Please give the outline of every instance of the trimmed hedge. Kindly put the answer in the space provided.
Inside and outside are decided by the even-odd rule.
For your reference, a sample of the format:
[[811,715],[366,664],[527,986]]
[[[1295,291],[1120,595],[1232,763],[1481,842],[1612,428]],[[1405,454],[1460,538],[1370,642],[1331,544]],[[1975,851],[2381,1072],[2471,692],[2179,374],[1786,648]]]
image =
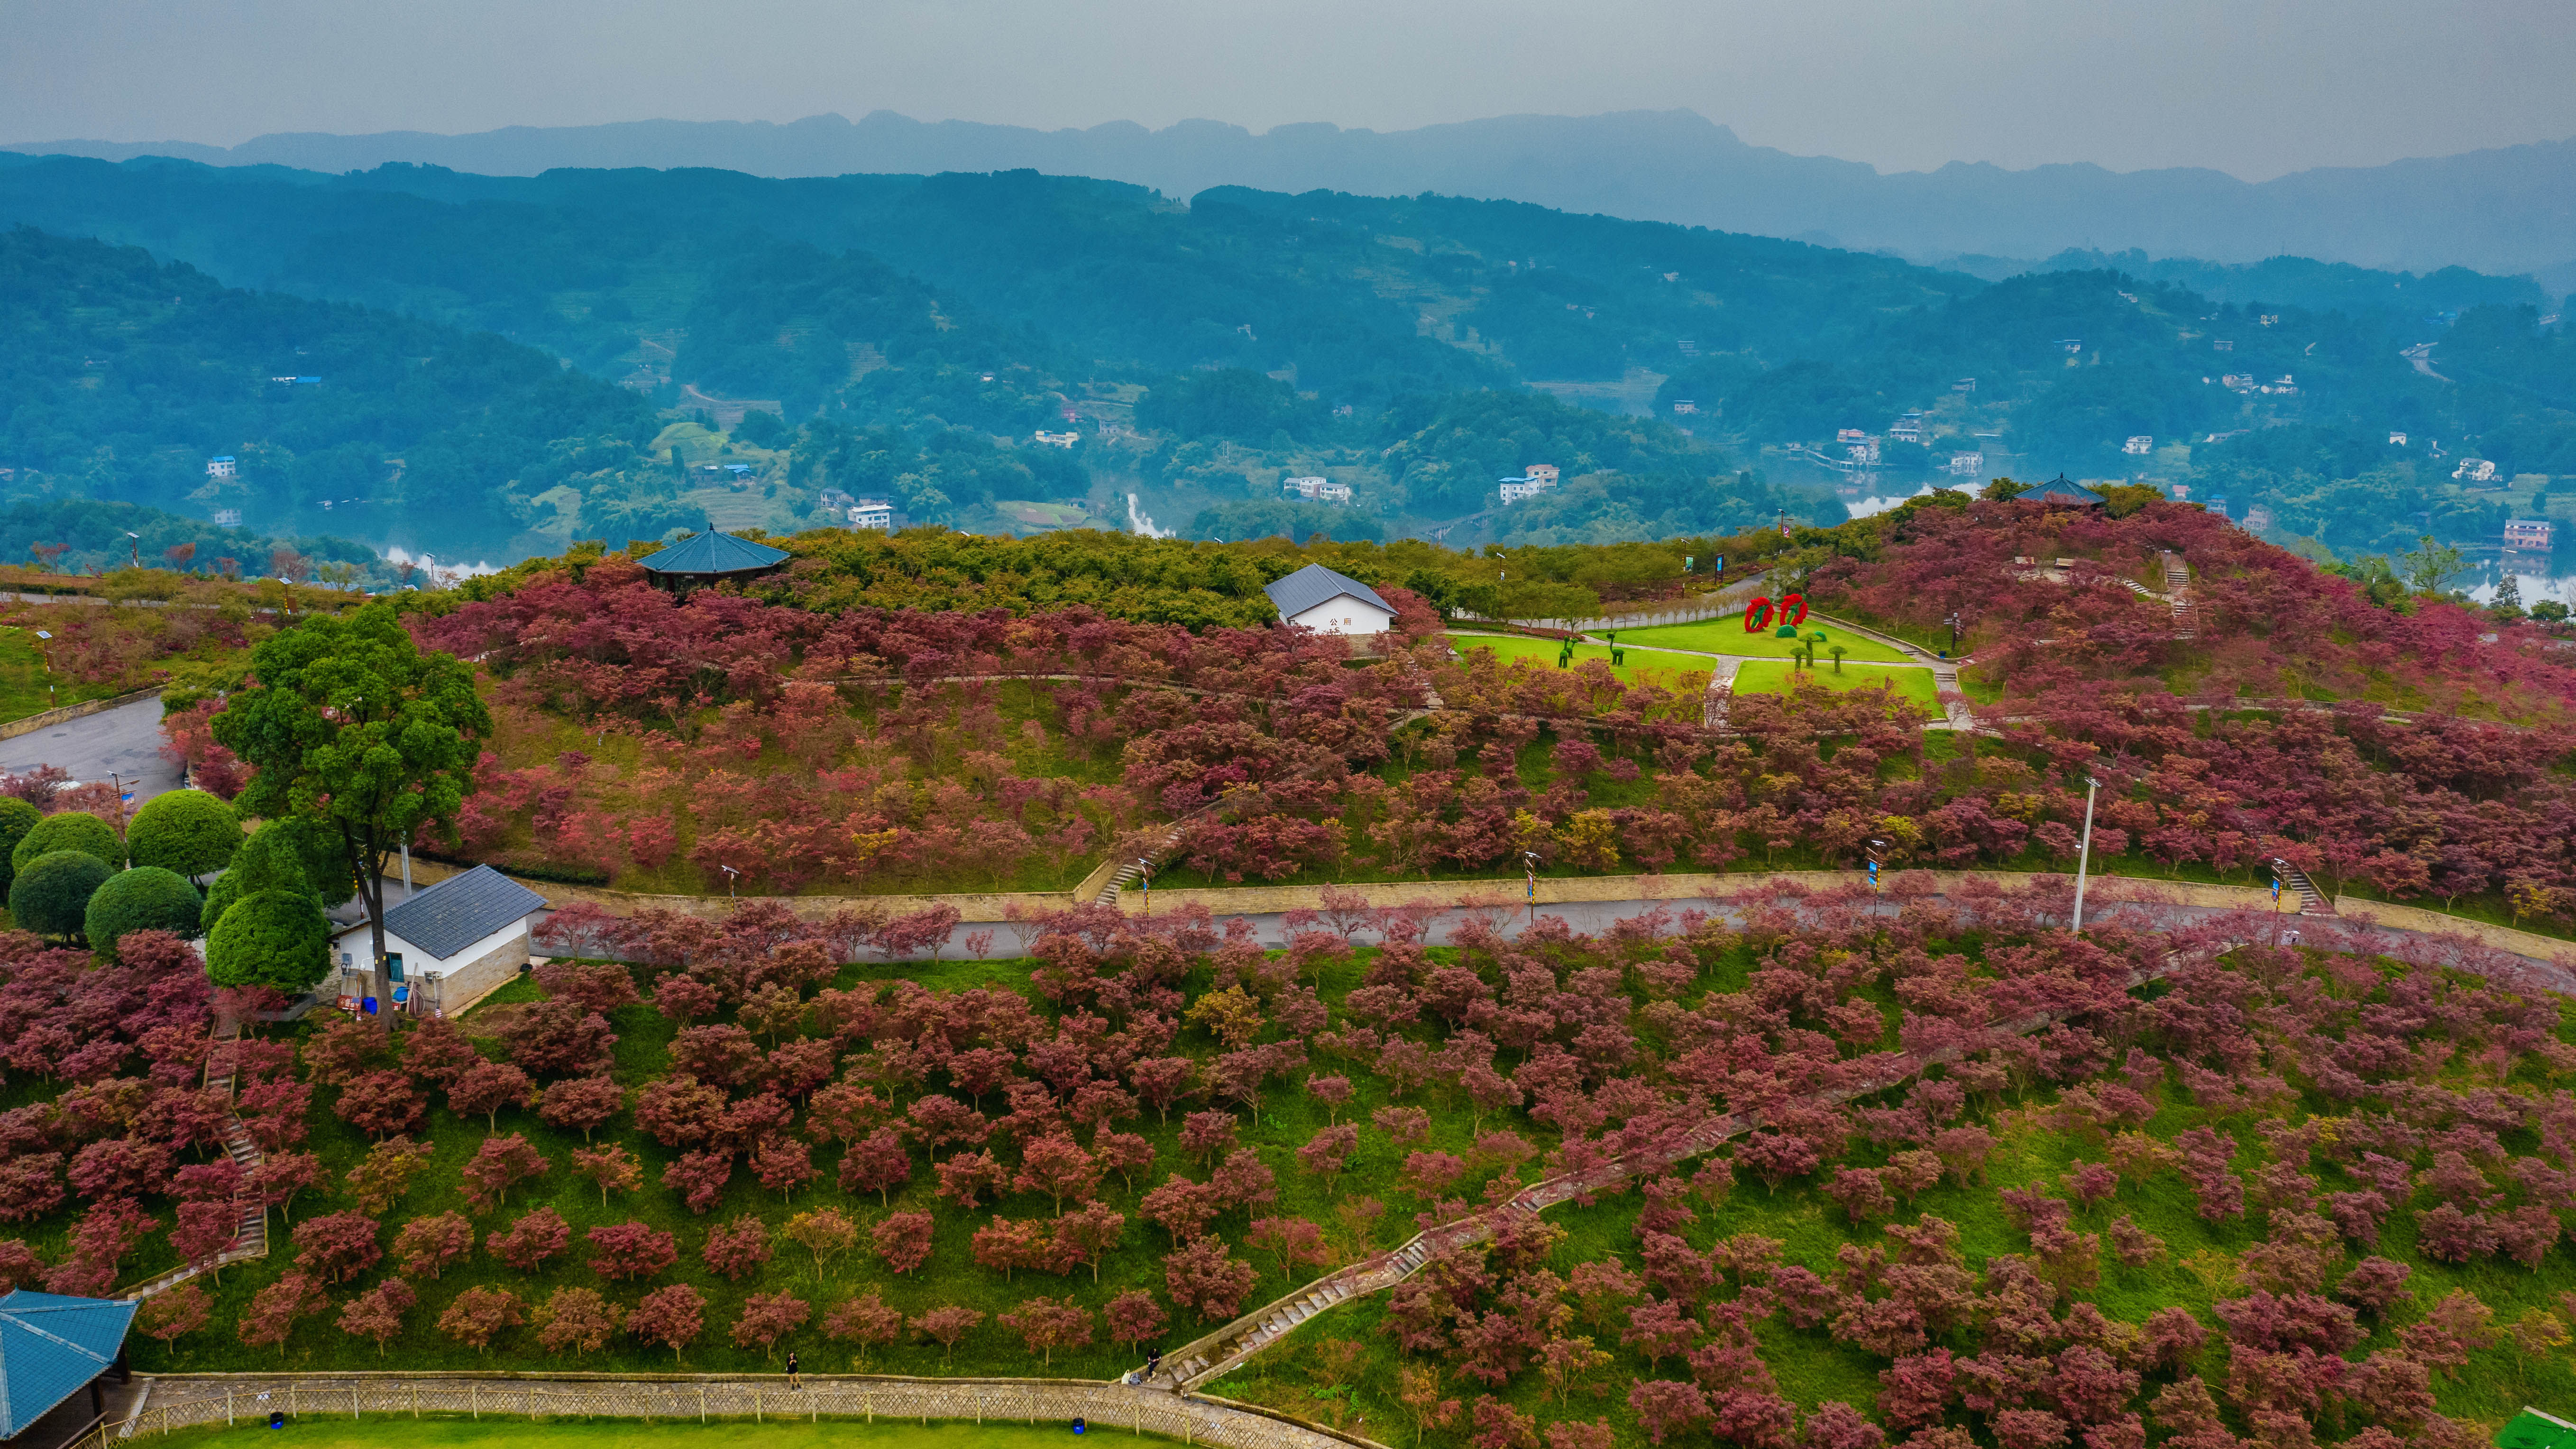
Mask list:
[[137,811],[126,832],[131,862],[136,867],[160,867],[190,879],[226,869],[245,842],[240,819],[230,804],[206,791],[178,789],[152,798]]
[[89,901],[114,873],[108,863],[86,851],[62,848],[36,857],[21,865],[11,886],[9,905],[14,924],[44,937],[67,940],[83,935]]
[[291,994],[304,992],[327,975],[330,968],[330,926],[320,906],[306,893],[294,890],[263,890],[246,895],[223,912],[207,939],[208,978],[220,986],[270,985]]
[[63,850],[77,850],[92,855],[112,870],[124,867],[127,853],[110,824],[86,812],[67,811],[45,816],[18,841],[11,853],[13,866],[22,873],[31,862],[44,855]]
[[85,934],[94,949],[114,955],[117,939],[135,930],[162,930],[185,939],[197,936],[203,902],[197,889],[181,874],[158,866],[139,866],[113,875],[90,896],[85,913]]

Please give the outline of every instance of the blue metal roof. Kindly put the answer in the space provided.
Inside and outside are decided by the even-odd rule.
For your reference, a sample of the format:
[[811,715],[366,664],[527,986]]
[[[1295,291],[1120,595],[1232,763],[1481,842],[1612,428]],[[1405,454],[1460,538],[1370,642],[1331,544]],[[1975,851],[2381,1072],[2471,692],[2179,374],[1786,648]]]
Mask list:
[[2090,505],[2105,502],[2103,495],[2068,479],[2061,473],[2057,478],[2035,486],[2021,496],[2027,500],[2044,502],[2054,500]]
[[1311,564],[1266,586],[1266,591],[1284,621],[1339,596],[1351,596],[1392,614],[1396,611],[1365,584],[1318,564]]
[[138,1301],[83,1298],[17,1290],[0,1299],[0,1415],[0,1438],[14,1437],[113,1365],[138,1306]]
[[545,898],[486,864],[431,886],[385,911],[385,929],[442,962],[476,942],[546,907]]
[[690,575],[720,575],[757,572],[786,563],[791,556],[783,550],[714,531],[697,534],[647,556],[639,562],[649,573]]

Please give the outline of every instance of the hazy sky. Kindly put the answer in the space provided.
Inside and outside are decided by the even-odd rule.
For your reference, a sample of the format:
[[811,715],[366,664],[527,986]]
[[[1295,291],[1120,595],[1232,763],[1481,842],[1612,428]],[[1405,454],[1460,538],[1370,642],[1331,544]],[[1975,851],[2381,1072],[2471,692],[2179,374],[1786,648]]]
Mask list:
[[1786,0],[1597,0],[1560,4],[1385,0],[1225,3],[1221,0],[954,0],[944,3],[531,0],[0,0],[0,139],[186,140],[230,145],[268,131],[464,131],[650,118],[776,120],[873,110],[1044,127],[1208,117],[1255,128],[1310,120],[1386,130],[1503,114],[1690,108],[1760,144],[1911,170],[1966,159],[2017,167],[2083,159],[2119,169],[2198,164],[2257,180],[2311,165],[2360,165],[2576,134],[2576,8],[2563,0],[2395,3],[2391,0],[1943,0]]

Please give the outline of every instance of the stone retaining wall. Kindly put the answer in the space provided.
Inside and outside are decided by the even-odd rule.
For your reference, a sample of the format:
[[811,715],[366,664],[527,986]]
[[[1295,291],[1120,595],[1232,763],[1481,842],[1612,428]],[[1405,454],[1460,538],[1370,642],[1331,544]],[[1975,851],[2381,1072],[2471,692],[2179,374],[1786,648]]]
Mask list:
[[48,710],[0,725],[0,740],[16,738],[91,715],[160,697],[164,687],[156,686],[110,698],[88,701]]

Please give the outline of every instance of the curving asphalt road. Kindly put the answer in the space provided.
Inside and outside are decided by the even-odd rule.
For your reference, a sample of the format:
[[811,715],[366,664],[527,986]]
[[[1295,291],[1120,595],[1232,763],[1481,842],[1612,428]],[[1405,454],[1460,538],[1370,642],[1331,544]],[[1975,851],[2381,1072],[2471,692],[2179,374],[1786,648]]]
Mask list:
[[134,805],[181,786],[181,769],[160,756],[162,704],[155,697],[0,742],[0,771],[23,772],[45,764],[59,766],[80,782],[107,780],[112,775],[126,784]]
[[[2514,953],[2454,936],[2386,926],[2342,918],[2156,902],[2095,899],[2087,913],[2088,924],[2103,924],[2124,916],[2162,931],[2228,918],[2245,920],[2245,938],[2298,936],[2312,947],[2413,953],[2480,976],[2507,979],[2513,989],[2540,988],[2576,996],[2576,949],[2547,956]],[[1672,898],[1542,904],[1537,912],[1562,919],[1576,933],[1600,935],[1617,922],[1663,909],[1676,919],[1688,909],[1731,918],[1740,915],[1746,898],[1723,900]],[[1029,955],[1036,933],[1028,924],[1000,920],[961,920],[941,948],[901,958],[909,960],[1019,957]],[[1286,946],[1290,935],[1281,912],[1242,914],[1263,946]],[[1466,917],[1455,909],[1444,911],[1431,922],[1429,944],[1444,944]],[[1896,915],[1902,902],[1883,896],[1870,910],[1877,914]],[[1523,909],[1503,923],[1505,935],[1516,934],[1529,918]],[[1131,893],[1120,905],[1131,913],[1141,913],[1139,899]],[[968,945],[969,936],[990,932],[980,953]],[[399,880],[389,882],[388,899],[400,898]],[[1466,883],[1444,882],[1449,891],[1466,888]],[[1500,889],[1515,883],[1504,881],[1486,883]],[[1358,943],[1373,944],[1373,935],[1363,934]],[[1426,887],[1425,895],[1437,896],[1440,887]]]

